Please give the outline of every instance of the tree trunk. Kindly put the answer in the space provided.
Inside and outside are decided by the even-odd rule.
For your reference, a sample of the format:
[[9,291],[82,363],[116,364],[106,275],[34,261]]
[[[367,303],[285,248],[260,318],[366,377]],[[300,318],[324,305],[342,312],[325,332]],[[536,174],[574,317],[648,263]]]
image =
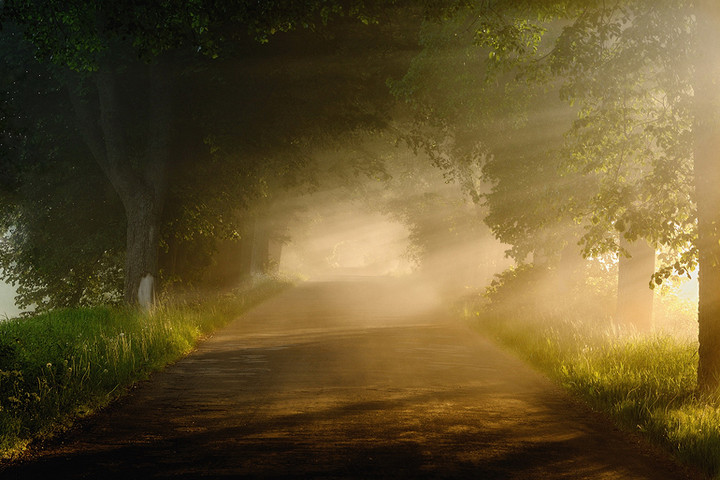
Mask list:
[[695,139],[694,170],[697,205],[698,229],[697,247],[699,255],[699,308],[698,312],[699,334],[698,389],[704,392],[714,392],[720,385],[720,189],[720,58],[717,47],[720,43],[718,28],[720,24],[720,3],[715,0],[698,1],[696,15],[698,32],[697,45],[698,53],[695,63],[696,77],[694,81],[695,109],[695,121],[693,130]]
[[650,287],[651,277],[655,271],[655,249],[642,239],[630,242],[620,235],[620,245],[631,257],[620,255],[618,266],[618,277],[616,323],[620,325],[631,327],[640,332],[647,332],[651,330],[652,326],[653,295],[654,291]]
[[251,262],[251,274],[255,275],[267,273],[267,269],[269,257],[269,237],[266,224],[260,220],[256,218],[254,223]]
[[267,267],[268,273],[276,274],[279,272],[282,255],[283,244],[282,240],[271,236],[268,242],[268,265]]
[[160,214],[157,207],[158,202],[147,195],[138,195],[130,207],[126,209],[127,223],[127,247],[125,265],[125,274],[124,297],[127,303],[137,303],[147,309],[154,303],[156,283],[158,268],[158,257]]
[[[129,103],[121,101],[121,93],[136,95],[133,91],[121,92],[121,85],[116,68],[111,64],[103,64],[93,78],[97,100],[92,102],[78,93],[78,89],[69,88],[71,98],[78,120],[81,132],[92,154],[114,188],[123,204],[127,221],[127,243],[125,269],[124,296],[127,303],[148,307],[153,303],[158,271],[158,255],[160,222],[167,186],[167,168],[169,159],[170,115],[169,71],[161,65],[136,65],[137,71],[145,74],[147,100],[144,104],[145,112],[133,112],[127,116],[123,115],[123,106]],[[128,132],[137,126],[138,119],[144,116],[148,120],[143,125],[144,140],[140,149],[136,145],[135,162],[130,158]],[[98,109],[92,108],[96,102]]]
[[242,281],[252,276],[252,258],[253,242],[254,220],[251,223],[246,220],[243,226],[240,242],[240,274]]

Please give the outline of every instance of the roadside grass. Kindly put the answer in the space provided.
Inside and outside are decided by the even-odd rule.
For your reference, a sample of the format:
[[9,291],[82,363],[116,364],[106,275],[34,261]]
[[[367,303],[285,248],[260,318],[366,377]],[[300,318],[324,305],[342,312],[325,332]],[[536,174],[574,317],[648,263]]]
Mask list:
[[150,313],[130,308],[101,307],[60,310],[27,318],[0,322],[0,460],[12,459],[22,453],[33,440],[49,437],[69,427],[73,421],[102,407],[123,394],[129,386],[190,352],[200,339],[228,323],[257,303],[288,286],[290,282],[266,279],[249,287],[206,299],[163,302]]
[[478,330],[514,351],[567,389],[586,401],[590,406],[611,416],[620,427],[639,433],[669,450],[684,463],[697,467],[715,479],[720,477],[720,397],[698,397],[696,390],[697,343],[691,340],[674,337],[662,332],[644,336],[605,327],[590,327],[574,321],[534,317],[527,312],[521,316],[494,315],[475,306],[466,308],[466,316],[474,319],[473,323]]

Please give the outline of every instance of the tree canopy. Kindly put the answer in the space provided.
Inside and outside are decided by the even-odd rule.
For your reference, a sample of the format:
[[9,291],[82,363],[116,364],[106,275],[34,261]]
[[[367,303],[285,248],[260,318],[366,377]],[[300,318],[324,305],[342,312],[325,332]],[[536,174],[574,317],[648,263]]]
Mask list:
[[[521,261],[558,227],[576,229],[584,256],[595,256],[607,253],[628,255],[621,242],[643,239],[661,251],[663,263],[653,278],[657,283],[674,274],[685,275],[700,264],[700,386],[714,389],[720,377],[717,350],[719,334],[717,243],[717,195],[710,190],[718,177],[715,146],[718,130],[717,56],[713,50],[720,28],[717,6],[710,2],[691,3],[680,0],[653,2],[639,0],[627,2],[477,2],[457,14],[450,23],[428,25],[424,52],[399,89],[415,109],[422,125],[435,131],[435,136],[416,135],[430,149],[455,142],[470,123],[476,128],[474,150],[484,153],[473,158],[493,187],[482,196],[490,211],[487,220],[498,237],[514,245],[511,253]],[[537,100],[549,92],[568,104],[575,117],[558,143],[548,152],[536,142],[509,152],[502,145],[524,128],[547,133],[548,106]],[[416,74],[426,66],[449,59],[438,54],[437,45],[462,39],[466,49],[475,44],[475,52],[454,60],[454,67],[444,69],[459,86],[448,99],[433,93],[434,83]],[[482,108],[493,88],[498,91],[507,116],[521,128],[505,128],[500,136],[493,131],[497,110]],[[459,169],[470,157],[448,150],[440,156],[447,169]]]
[[[700,384],[703,389],[720,385],[720,193],[716,157],[720,140],[720,59],[714,49],[720,37],[720,7],[710,0],[637,0],[609,3],[597,0],[447,1],[400,2],[319,0],[250,2],[193,1],[160,3],[14,0],[2,3],[2,112],[3,260],[6,277],[20,282],[26,302],[48,299],[49,304],[77,303],[90,296],[99,280],[115,285],[124,277],[123,296],[127,302],[149,301],[141,286],[154,284],[164,265],[159,251],[192,246],[195,251],[212,252],[213,239],[243,236],[250,206],[257,217],[276,192],[301,185],[312,187],[328,168],[313,160],[313,153],[362,133],[394,130],[414,151],[424,153],[449,181],[457,181],[470,200],[481,206],[488,225],[518,263],[561,258],[574,248],[585,257],[632,256],[630,245],[640,242],[659,252],[660,263],[652,283],[700,269]],[[433,249],[433,230],[453,228],[455,211],[441,213],[441,202],[422,195],[394,202],[394,214],[416,229],[420,245]],[[68,222],[82,226],[64,238],[74,247],[58,253],[42,246]],[[374,175],[387,174],[374,158],[363,164],[346,163],[344,167]],[[414,214],[431,203],[438,209],[438,220]],[[390,93],[406,105],[403,111],[391,102]],[[421,19],[419,53],[413,41]],[[126,228],[126,239],[117,239],[118,224]],[[203,253],[188,273],[208,259]]]
[[[183,6],[164,4],[138,6],[121,2],[106,6],[91,2],[5,2],[2,15],[7,52],[21,51],[23,55],[7,55],[7,84],[22,91],[6,103],[13,125],[4,130],[24,140],[30,131],[43,145],[26,142],[7,152],[7,181],[16,184],[15,217],[7,216],[6,276],[21,283],[21,299],[28,304],[47,298],[49,307],[78,302],[101,258],[125,258],[124,266],[110,269],[125,278],[124,298],[136,302],[138,285],[146,274],[154,278],[163,267],[157,247],[203,251],[188,273],[207,262],[216,238],[237,238],[243,229],[242,210],[274,189],[312,181],[311,154],[358,130],[380,129],[387,120],[388,93],[383,81],[407,54],[407,38],[375,20],[388,9],[372,2],[318,2],[192,3]],[[61,205],[106,221],[102,226],[85,223],[75,233],[104,230],[80,257],[66,251],[65,262],[41,260],[35,253],[48,250],[43,237],[28,234],[30,228],[48,235],[61,207],[53,204],[63,190],[44,203],[37,194],[37,176],[44,176],[71,192],[88,186],[88,175],[101,184],[95,191],[115,190],[106,200],[113,208],[102,208],[103,202],[85,196],[86,205]],[[36,87],[53,92],[59,106],[55,115],[32,93]],[[123,223],[128,227],[126,247],[100,240]],[[38,109],[31,130],[21,125],[20,105]],[[72,285],[73,296],[46,295],[57,288],[53,278]],[[74,172],[61,181],[50,158],[70,166]],[[30,68],[45,72],[35,85],[22,81]],[[43,263],[46,274],[30,274],[28,262]],[[76,280],[68,276],[84,262],[88,264]],[[13,226],[23,214],[23,231]],[[63,140],[52,143],[52,137],[62,134]],[[358,38],[359,28],[370,30]]]

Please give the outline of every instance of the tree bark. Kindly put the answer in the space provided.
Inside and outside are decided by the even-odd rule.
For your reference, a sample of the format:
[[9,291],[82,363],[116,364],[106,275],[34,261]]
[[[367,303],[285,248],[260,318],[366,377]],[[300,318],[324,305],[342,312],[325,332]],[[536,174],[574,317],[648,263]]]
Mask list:
[[[127,131],[134,127],[124,118],[118,76],[113,65],[103,64],[93,78],[97,101],[91,102],[69,89],[81,132],[92,154],[114,188],[123,204],[127,221],[127,239],[125,269],[124,296],[127,303],[149,307],[153,302],[158,269],[158,257],[160,222],[167,188],[167,172],[169,157],[170,94],[167,81],[168,76],[161,65],[139,66],[147,73],[147,123],[144,127],[145,140],[139,152],[135,152],[136,161],[132,161],[129,154]],[[96,102],[97,110],[92,107]]]
[[699,335],[698,387],[701,392],[714,392],[720,385],[720,84],[720,56],[717,47],[720,43],[718,28],[720,24],[720,3],[715,0],[701,0],[696,5],[697,35],[694,88],[695,104],[694,135],[695,139],[694,164],[695,187],[697,204],[698,230],[697,246],[699,257],[699,308],[698,313]]
[[127,241],[125,265],[125,273],[124,296],[127,303],[137,303],[148,309],[154,302],[158,268],[160,212],[158,208],[158,201],[147,195],[140,194],[135,196],[130,207],[126,209],[127,225]]
[[655,250],[646,241],[639,239],[631,243],[620,235],[620,247],[629,253],[630,258],[621,254],[618,265],[618,277],[616,323],[620,325],[631,327],[640,332],[647,332],[652,329],[653,291],[650,287],[651,278],[655,270]]

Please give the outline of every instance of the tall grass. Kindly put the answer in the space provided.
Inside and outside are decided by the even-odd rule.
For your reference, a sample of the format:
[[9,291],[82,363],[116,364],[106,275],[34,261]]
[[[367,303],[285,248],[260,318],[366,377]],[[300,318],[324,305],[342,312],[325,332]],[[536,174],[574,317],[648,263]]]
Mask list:
[[699,468],[714,478],[720,478],[720,403],[717,397],[699,396],[696,389],[697,343],[685,337],[674,337],[662,332],[645,336],[610,328],[589,325],[569,318],[535,318],[527,316],[505,317],[496,315],[477,307],[465,311],[475,319],[474,323],[481,332],[492,337],[547,374],[561,385],[586,401],[590,406],[611,416],[619,426],[644,435],[653,442],[666,448],[684,462]]
[[245,289],[199,301],[188,301],[162,304],[149,313],[135,309],[103,307],[59,310],[25,319],[16,319],[0,323],[0,459],[12,458],[21,453],[32,440],[51,435],[67,427],[75,419],[104,406],[124,392],[130,385],[191,351],[199,339],[227,323],[255,304],[286,286],[288,282],[266,280]]

